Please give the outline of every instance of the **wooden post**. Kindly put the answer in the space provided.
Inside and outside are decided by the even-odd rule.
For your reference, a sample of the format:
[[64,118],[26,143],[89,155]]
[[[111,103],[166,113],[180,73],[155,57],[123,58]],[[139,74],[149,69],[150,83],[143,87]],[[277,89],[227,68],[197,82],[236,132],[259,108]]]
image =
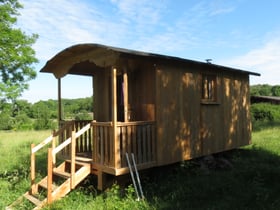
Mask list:
[[35,153],[32,152],[32,151],[35,146],[35,144],[31,144],[31,168],[30,166],[31,173],[31,194],[32,194],[36,193],[35,178]]
[[113,123],[112,128],[113,132],[112,133],[114,145],[114,167],[116,168],[120,168],[120,146],[118,141],[117,130],[117,69],[113,67],[112,70],[111,74],[112,82],[112,125]]
[[58,78],[58,122],[59,124],[62,119],[62,107],[61,92],[61,78]]
[[95,117],[94,115],[95,111],[95,107],[94,102],[95,98],[94,89],[94,78],[92,75],[92,97],[93,95],[92,100],[92,111],[93,113],[92,118],[94,121]]
[[124,101],[124,122],[128,122],[129,121],[128,110],[128,78],[127,71],[125,68],[123,75],[123,95],[124,99],[123,97]]
[[47,202],[49,205],[52,201],[52,189],[53,173],[53,159],[52,161],[53,153],[52,155],[53,151],[52,148],[49,148],[48,151],[48,166],[47,183]]
[[73,132],[72,130],[71,143],[71,174],[70,183],[71,189],[74,189],[75,187],[75,163],[76,153],[75,155],[76,149],[76,134],[75,129]]
[[[56,145],[56,138],[55,140],[56,136],[55,138],[55,132],[57,131],[53,130],[52,137],[52,149],[55,149]],[[57,164],[56,163],[56,156],[54,153],[53,158],[53,165]]]

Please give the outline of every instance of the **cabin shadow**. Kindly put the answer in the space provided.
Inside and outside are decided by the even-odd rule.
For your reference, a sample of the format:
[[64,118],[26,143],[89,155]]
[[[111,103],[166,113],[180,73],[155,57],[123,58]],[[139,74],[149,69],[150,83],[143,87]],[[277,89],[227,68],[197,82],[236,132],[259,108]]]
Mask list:
[[280,190],[280,185],[277,184],[279,179],[280,169],[279,165],[280,157],[266,150],[252,146],[250,149],[246,148],[235,149],[225,152],[215,154],[210,158],[204,157],[152,169],[149,176],[144,179],[143,188],[149,203],[156,206],[159,209],[246,209],[279,209],[280,205],[280,199],[277,192]]

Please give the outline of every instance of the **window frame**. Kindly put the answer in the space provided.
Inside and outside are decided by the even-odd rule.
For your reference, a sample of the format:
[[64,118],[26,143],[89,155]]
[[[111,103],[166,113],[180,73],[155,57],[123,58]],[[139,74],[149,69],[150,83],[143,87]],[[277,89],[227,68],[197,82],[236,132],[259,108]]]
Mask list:
[[218,90],[217,92],[218,86],[218,77],[216,74],[206,73],[202,73],[201,76],[201,103],[204,104],[219,104],[218,101]]

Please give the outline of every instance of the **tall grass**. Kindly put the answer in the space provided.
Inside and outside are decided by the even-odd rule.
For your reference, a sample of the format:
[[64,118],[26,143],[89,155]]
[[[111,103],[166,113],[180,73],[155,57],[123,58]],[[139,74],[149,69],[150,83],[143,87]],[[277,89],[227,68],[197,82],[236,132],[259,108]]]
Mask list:
[[[90,177],[77,188],[64,198],[44,208],[49,210],[58,209],[80,210],[85,209],[210,209],[208,210],[217,209],[269,209],[280,209],[280,199],[279,195],[280,189],[279,179],[280,173],[280,127],[266,127],[253,132],[253,140],[252,145],[215,155],[211,160],[202,158],[155,169],[140,175],[146,200],[142,201],[136,201],[134,191],[131,186],[123,189],[116,185],[103,193],[97,191],[94,178]],[[49,135],[49,131],[43,132],[11,132],[13,133],[0,132],[0,144],[1,148],[0,165],[0,209],[2,209],[23,193],[29,189],[29,149],[30,143],[41,141]],[[23,206],[19,209],[30,209],[30,206]]]
[[0,209],[4,209],[4,207],[10,203],[23,193],[28,190],[29,185],[30,149],[30,145],[33,143],[37,143],[41,142],[45,138],[50,135],[50,131],[42,131],[38,132],[34,131],[17,131],[19,132],[11,131],[0,131],[0,154],[1,152],[0,161]]

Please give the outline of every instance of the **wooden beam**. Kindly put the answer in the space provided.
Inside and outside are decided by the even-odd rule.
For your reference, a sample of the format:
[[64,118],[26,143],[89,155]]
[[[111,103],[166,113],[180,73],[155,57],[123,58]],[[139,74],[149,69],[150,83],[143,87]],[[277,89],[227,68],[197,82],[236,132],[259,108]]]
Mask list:
[[49,148],[48,151],[48,167],[47,184],[47,202],[49,205],[52,201],[52,190],[53,174],[53,159],[52,161],[53,154],[52,156],[53,151],[52,148]]
[[35,177],[35,153],[32,152],[32,151],[35,146],[35,144],[31,144],[31,168],[30,167],[31,173],[31,194],[35,194],[36,192]]
[[59,124],[62,119],[62,107],[61,92],[61,78],[58,78],[58,122]]
[[128,110],[128,77],[126,68],[124,69],[123,78],[123,95],[124,99],[123,97],[124,103],[124,122],[128,122],[129,121]]
[[71,189],[74,189],[76,184],[75,179],[75,165],[76,153],[75,155],[76,151],[76,132],[74,131],[72,131],[71,138],[71,170],[70,185]]
[[117,69],[114,67],[112,67],[111,75],[112,81],[112,92],[112,119],[113,127],[112,125],[113,133],[112,131],[113,136],[114,148],[114,164],[115,168],[120,168],[120,146],[118,141],[117,130]]
[[94,76],[92,76],[92,118],[94,121],[94,111],[95,113],[94,106],[95,108],[94,103]]

